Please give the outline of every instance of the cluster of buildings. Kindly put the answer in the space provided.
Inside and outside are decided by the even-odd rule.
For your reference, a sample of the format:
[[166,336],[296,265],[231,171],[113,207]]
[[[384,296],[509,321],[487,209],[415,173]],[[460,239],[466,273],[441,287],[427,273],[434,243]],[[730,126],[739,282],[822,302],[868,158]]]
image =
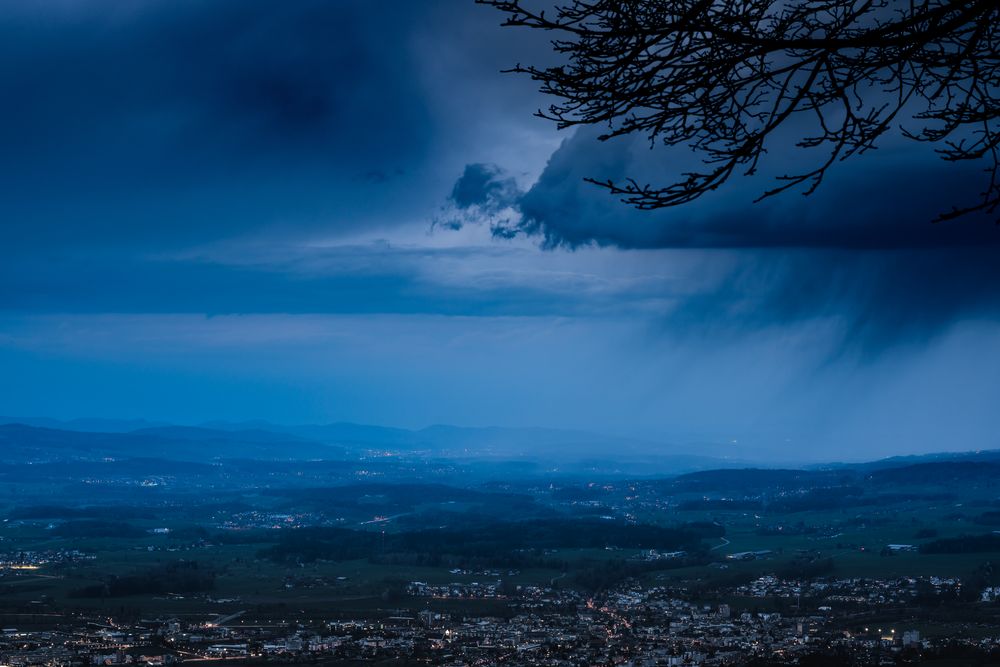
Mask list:
[[[805,598],[836,603],[852,603],[874,607],[905,604],[913,601],[921,590],[931,595],[943,595],[952,593],[963,586],[961,580],[953,577],[940,577],[834,578],[803,580],[790,580],[771,575],[764,575],[747,584],[738,586],[733,590],[737,595],[756,598],[782,599]],[[992,591],[1000,591],[1000,587],[985,589],[982,594],[984,601],[993,601]]]
[[661,551],[654,549],[642,550],[631,559],[646,562],[653,562],[665,560],[675,560],[684,558],[688,555],[686,551],[681,550],[673,551]]
[[331,519],[319,514],[311,513],[281,513],[256,510],[228,514],[219,521],[218,527],[224,530],[277,529],[339,525],[345,522],[343,518]]
[[502,582],[498,580],[494,582],[481,583],[477,582],[442,584],[434,585],[418,581],[409,582],[406,588],[407,594],[412,596],[441,599],[493,599],[505,597],[502,591]]
[[75,549],[61,549],[59,550],[22,550],[0,553],[0,576],[36,570],[46,565],[71,563],[94,559],[94,555],[89,555]]
[[735,594],[746,597],[776,599],[797,599],[806,598],[831,603],[847,603],[874,606],[905,604],[915,598],[921,585],[938,592],[961,585],[958,579],[935,577],[855,578],[798,580],[782,579],[773,575],[765,575],[749,583],[735,588]]
[[[261,619],[240,609],[207,618],[156,618],[125,623],[104,617],[68,616],[54,628],[33,631],[6,629],[0,633],[0,664],[18,667],[85,667],[89,665],[170,665],[183,662],[224,661],[243,663],[405,660],[443,666],[504,664],[561,667],[584,664],[621,665],[625,667],[736,667],[757,658],[792,666],[809,654],[846,655],[878,665],[905,653],[934,652],[937,640],[924,639],[914,627],[860,627],[857,613],[849,615],[825,604],[783,613],[772,611],[735,611],[754,607],[736,602],[742,598],[785,598],[806,595],[835,603],[841,597],[865,601],[873,612],[914,595],[921,579],[856,579],[789,581],[767,575],[748,584],[720,591],[719,601],[708,604],[687,599],[683,590],[626,583],[598,597],[572,590],[545,586],[502,587],[498,584],[454,584],[442,587],[410,581],[406,609],[382,609],[362,619]],[[502,600],[507,613],[501,616],[442,610],[438,598]],[[1000,629],[993,638],[949,638],[947,642],[964,642],[969,650],[1000,653]]]

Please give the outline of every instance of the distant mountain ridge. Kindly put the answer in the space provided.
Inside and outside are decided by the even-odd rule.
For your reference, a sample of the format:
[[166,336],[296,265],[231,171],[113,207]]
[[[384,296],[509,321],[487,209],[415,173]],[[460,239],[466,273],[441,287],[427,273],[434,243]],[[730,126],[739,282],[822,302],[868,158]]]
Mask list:
[[0,416],[0,425],[7,424],[18,424],[49,429],[88,432],[113,433],[125,433],[141,429],[172,426],[167,422],[154,421],[143,419],[123,419],[83,418],[64,420],[42,417],[18,417]]
[[331,446],[278,434],[269,434],[263,438],[259,432],[231,432],[200,430],[183,432],[167,427],[147,429],[125,433],[107,433],[51,429],[15,423],[0,425],[0,463],[50,462],[70,459],[93,460],[105,458],[154,458],[174,461],[207,462],[216,459],[246,459],[277,460],[344,457],[344,452]]
[[265,444],[270,443],[291,443],[316,444],[307,439],[290,434],[257,429],[250,429],[231,431],[226,431],[202,427],[182,426],[159,426],[130,431],[129,434],[139,436],[150,436],[168,439],[181,440],[188,440],[202,442],[229,441],[236,440],[240,442]]
[[[278,425],[263,421],[232,422],[214,421],[191,427],[144,420],[84,419],[65,421],[44,418],[20,419],[0,417],[0,463],[44,462],[114,458],[158,459],[204,463],[222,459],[287,461],[316,460],[356,460],[385,451],[405,455],[456,460],[476,460],[488,465],[517,461],[542,462],[552,472],[603,473],[621,475],[687,475],[687,483],[695,487],[723,482],[740,486],[780,483],[784,476],[789,484],[802,483],[804,475],[817,483],[834,479],[840,470],[876,477],[879,470],[912,468],[915,475],[933,475],[934,464],[1000,463],[1000,449],[893,457],[867,462],[774,467],[745,460],[707,456],[637,439],[570,430],[538,428],[469,427],[438,425],[416,430],[341,422],[315,425]],[[941,473],[966,473],[968,466],[943,467]]]
[[[280,426],[258,421],[237,423],[209,422],[200,426],[154,425],[143,421],[138,429],[120,430],[136,422],[106,420],[112,431],[100,432],[89,430],[102,420],[75,420],[68,422],[33,418],[31,425],[15,421],[0,426],[0,462],[38,461],[116,457],[157,458],[203,462],[219,459],[301,460],[314,459],[355,460],[385,451],[414,456],[487,462],[536,461],[561,472],[607,472],[613,474],[663,474],[747,464],[688,453],[661,452],[664,447],[639,440],[576,431],[535,428],[476,428],[439,425],[417,430],[343,423],[320,425]],[[51,425],[77,426],[78,430]]]
[[572,463],[580,470],[623,466],[633,473],[671,473],[746,465],[748,461],[722,458],[689,451],[673,446],[632,438],[607,435],[575,430],[532,427],[467,427],[439,424],[415,430],[341,422],[322,425],[277,425],[259,421],[245,422],[207,422],[205,426],[224,430],[254,428],[274,430],[350,449],[389,450],[455,459],[502,460],[534,459],[557,465]]
[[841,468],[846,468],[873,471],[886,468],[898,468],[920,464],[943,462],[965,461],[970,462],[1000,462],[1000,449],[981,449],[977,450],[954,452],[936,452],[924,454],[893,456],[866,462],[852,463],[835,462],[807,466],[806,469],[815,470],[833,470]]

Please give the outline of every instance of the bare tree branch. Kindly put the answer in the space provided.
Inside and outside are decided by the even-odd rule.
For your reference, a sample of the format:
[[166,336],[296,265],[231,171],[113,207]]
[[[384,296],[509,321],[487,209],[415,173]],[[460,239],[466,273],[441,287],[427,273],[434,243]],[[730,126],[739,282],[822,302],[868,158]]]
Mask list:
[[[734,173],[753,174],[779,129],[794,120],[816,130],[796,142],[798,147],[826,151],[814,169],[782,176],[760,199],[796,188],[812,194],[834,164],[873,149],[884,134],[896,128],[906,137],[938,146],[937,151],[948,162],[986,160],[988,179],[978,201],[941,214],[942,221],[976,211],[996,213],[1000,203],[1000,1],[989,0],[565,0],[550,13],[528,9],[526,0],[475,0],[506,13],[505,25],[552,31],[554,50],[565,58],[565,64],[549,67],[518,65],[510,71],[527,74],[558,101],[537,114],[565,128],[583,125],[607,125],[601,140],[637,134],[667,146],[687,145],[701,156],[706,167],[666,186],[591,180],[641,210],[688,204],[725,183]],[[905,115],[915,128],[894,126]]]

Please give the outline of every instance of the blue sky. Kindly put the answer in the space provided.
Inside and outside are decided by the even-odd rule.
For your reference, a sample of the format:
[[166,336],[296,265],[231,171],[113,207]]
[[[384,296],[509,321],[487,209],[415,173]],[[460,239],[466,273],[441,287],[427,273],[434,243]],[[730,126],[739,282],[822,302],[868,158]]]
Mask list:
[[689,154],[649,149],[643,141],[597,142],[593,131],[561,132],[531,113],[547,103],[528,80],[498,73],[515,62],[551,60],[543,36],[500,29],[491,9],[451,0],[373,5],[357,0],[64,1],[3,3],[0,15],[0,83],[8,101],[0,111],[0,255],[0,414],[143,417],[188,422],[220,418],[301,422],[345,420],[414,427],[437,423],[580,428],[652,438],[668,449],[727,442],[744,455],[825,459],[1000,446],[1000,325],[1000,230],[988,219],[929,224],[936,213],[976,194],[981,165],[958,169],[941,163],[928,148],[891,140],[874,154],[839,166],[817,194],[750,203],[767,185],[768,174],[785,171],[805,156],[776,146],[761,176],[737,181],[688,208],[651,213],[633,212],[581,180],[586,176],[667,180],[691,163]]

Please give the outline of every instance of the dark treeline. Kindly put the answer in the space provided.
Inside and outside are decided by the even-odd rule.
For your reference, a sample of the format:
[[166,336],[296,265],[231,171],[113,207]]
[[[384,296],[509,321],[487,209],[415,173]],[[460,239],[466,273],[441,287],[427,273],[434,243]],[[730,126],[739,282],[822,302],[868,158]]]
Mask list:
[[791,513],[815,511],[825,511],[858,507],[882,506],[915,501],[945,501],[955,497],[951,494],[939,493],[924,494],[918,493],[867,494],[865,488],[858,486],[846,486],[844,487],[816,488],[801,494],[784,496],[769,501],[765,507],[766,511],[778,513]]
[[552,491],[551,496],[554,500],[566,502],[585,502],[597,500],[608,496],[610,492],[601,486],[593,485],[587,486],[567,486],[558,488]]
[[633,525],[610,521],[553,519],[516,522],[489,522],[476,526],[386,534],[335,528],[309,528],[282,534],[275,545],[260,551],[262,557],[281,562],[311,562],[317,560],[349,560],[363,558],[399,559],[405,555],[407,562],[427,564],[472,562],[495,566],[525,566],[545,559],[544,550],[563,548],[603,548],[608,547],[697,551],[703,538],[721,536],[725,530],[717,524],[702,523],[673,528],[644,525]]
[[594,592],[604,591],[628,579],[638,577],[647,573],[675,569],[697,565],[702,565],[708,562],[707,554],[703,553],[692,554],[682,558],[647,561],[640,561],[617,559],[595,562],[588,562],[578,568],[572,578],[572,583],[576,586]]
[[856,482],[857,476],[856,472],[845,470],[825,471],[767,469],[719,469],[686,474],[675,479],[672,484],[674,490],[682,492],[737,491],[744,494],[754,490],[797,489],[847,485]]
[[49,461],[33,463],[0,462],[0,480],[16,483],[23,483],[29,481],[78,480],[82,477],[100,476],[109,477],[140,477],[149,475],[210,476],[218,475],[220,467],[192,462],[145,458],[130,458],[105,461],[83,460]]
[[1000,511],[987,511],[975,518],[975,522],[981,525],[994,526],[1000,525]]
[[763,511],[777,514],[816,511],[824,511],[854,507],[877,506],[914,501],[945,501],[955,498],[954,494],[940,493],[925,494],[913,493],[870,494],[862,485],[813,488],[796,493],[787,493],[770,497],[763,493],[756,497],[732,498],[698,498],[681,501],[677,508],[683,511]]
[[438,484],[410,483],[368,483],[337,486],[298,488],[268,489],[263,491],[264,495],[283,497],[299,501],[306,500],[339,503],[393,502],[408,504],[456,501],[474,501],[492,498],[497,499],[507,497],[514,494],[500,493],[490,493]]
[[931,541],[920,546],[920,553],[931,554],[987,553],[1000,551],[1000,534],[993,533],[980,535],[966,535],[954,538],[944,538]]
[[131,524],[119,521],[95,520],[84,519],[86,520],[71,520],[56,526],[51,530],[53,536],[76,539],[85,538],[133,538],[145,536],[146,531]]
[[984,483],[990,486],[1000,485],[1000,463],[981,461],[938,461],[880,470],[871,473],[872,481],[878,483],[892,483],[914,485],[962,483]]
[[134,595],[161,595],[171,593],[187,593],[208,591],[214,589],[215,579],[214,573],[199,566],[198,562],[188,561],[176,561],[141,573],[119,576],[110,576],[102,583],[80,588],[70,592],[70,597],[85,598],[124,597]]
[[522,512],[530,512],[539,510],[532,496],[505,492],[487,492],[438,484],[406,483],[394,484],[374,483],[324,487],[269,489],[263,491],[264,495],[278,497],[289,501],[287,507],[300,511],[304,508],[323,512],[353,510],[370,510],[385,514],[407,513],[424,504],[461,503],[475,505],[488,514],[489,508],[515,510]]
[[684,511],[755,511],[760,510],[764,507],[762,501],[754,499],[715,499],[702,498],[682,501],[678,505],[678,509]]
[[119,520],[142,519],[155,519],[156,515],[151,509],[125,506],[106,506],[72,507],[56,505],[46,505],[42,506],[19,507],[12,510],[8,517],[13,520],[62,519],[104,519]]
[[550,507],[537,503],[524,507],[515,504],[508,506],[498,503],[494,505],[483,505],[467,506],[453,511],[436,507],[432,510],[416,511],[394,518],[393,523],[397,529],[393,532],[410,532],[431,529],[466,530],[470,529],[474,530],[483,525],[516,520],[521,521],[551,519],[587,519],[596,520],[599,515],[589,507],[583,506],[562,514]]

